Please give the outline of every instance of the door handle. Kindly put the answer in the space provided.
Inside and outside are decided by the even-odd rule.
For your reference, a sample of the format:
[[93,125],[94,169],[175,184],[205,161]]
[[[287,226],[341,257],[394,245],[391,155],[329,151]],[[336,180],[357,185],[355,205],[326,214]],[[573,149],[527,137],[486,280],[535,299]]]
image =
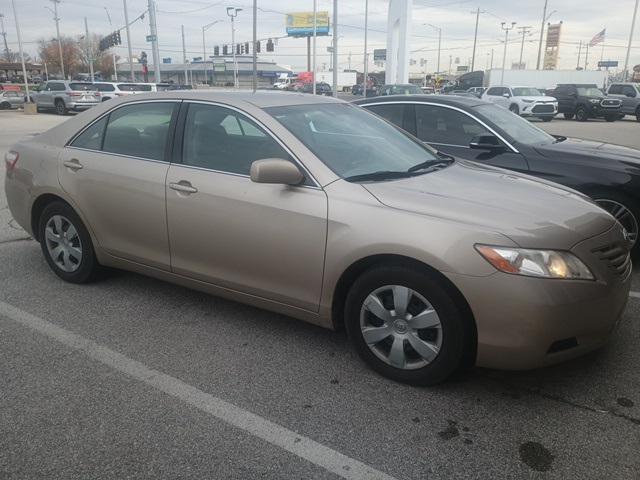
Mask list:
[[75,171],[79,170],[83,168],[83,165],[76,159],[72,159],[68,161],[64,161],[63,164],[65,166],[73,171]]
[[198,189],[194,187],[187,181],[181,181],[177,183],[169,183],[169,187],[174,190],[181,193],[190,194],[197,193]]

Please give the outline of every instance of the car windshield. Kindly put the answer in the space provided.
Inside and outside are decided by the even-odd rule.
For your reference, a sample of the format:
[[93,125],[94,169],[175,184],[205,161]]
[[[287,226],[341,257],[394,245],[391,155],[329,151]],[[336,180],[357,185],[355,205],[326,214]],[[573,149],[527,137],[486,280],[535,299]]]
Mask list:
[[579,87],[578,86],[577,91],[580,96],[597,97],[604,97],[604,95],[602,91],[595,87]]
[[518,88],[513,88],[513,95],[516,96],[542,96],[542,94],[539,90],[535,88],[525,87],[520,87]]
[[407,172],[409,168],[430,161],[437,163],[441,160],[425,146],[377,116],[353,105],[340,103],[336,104],[319,104],[271,107],[264,109],[291,132],[324,163],[339,176],[343,178],[371,174],[375,172]]
[[150,92],[152,89],[151,85],[133,84],[119,84],[118,87],[121,91],[134,92]]
[[547,144],[556,142],[556,138],[550,135],[521,117],[515,115],[507,109],[498,106],[494,104],[482,104],[473,108],[487,120],[502,130],[516,142],[527,145],[534,145]]
[[69,88],[73,91],[95,91],[96,89],[95,85],[91,83],[84,83],[74,82],[76,83],[71,83],[69,84]]

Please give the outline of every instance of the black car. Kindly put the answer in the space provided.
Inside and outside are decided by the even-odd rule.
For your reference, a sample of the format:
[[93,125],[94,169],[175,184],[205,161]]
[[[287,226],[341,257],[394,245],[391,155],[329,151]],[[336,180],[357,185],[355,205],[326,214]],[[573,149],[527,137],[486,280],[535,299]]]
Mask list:
[[412,84],[387,84],[389,85],[384,85],[379,88],[379,95],[383,96],[394,95],[411,95],[424,94],[419,86]]
[[[323,82],[316,82],[316,94],[321,95],[332,96],[332,91],[331,86],[327,83]],[[313,93],[313,83],[306,83],[299,91],[303,93]]]
[[603,118],[607,121],[612,122],[620,118],[622,103],[620,99],[613,97],[608,97],[594,84],[559,84],[549,95],[558,99],[558,112],[564,114],[565,119],[571,119],[575,117],[577,121],[586,121],[590,118],[594,118],[598,117]]
[[436,149],[443,154],[520,172],[570,187],[589,196],[618,219],[627,230],[630,242],[636,244],[640,214],[640,151],[625,147],[550,135],[531,123],[503,108],[476,98],[438,95],[396,96],[357,100],[353,102],[383,117]]
[[351,93],[354,95],[363,95],[363,85],[361,84],[354,84],[351,89]]

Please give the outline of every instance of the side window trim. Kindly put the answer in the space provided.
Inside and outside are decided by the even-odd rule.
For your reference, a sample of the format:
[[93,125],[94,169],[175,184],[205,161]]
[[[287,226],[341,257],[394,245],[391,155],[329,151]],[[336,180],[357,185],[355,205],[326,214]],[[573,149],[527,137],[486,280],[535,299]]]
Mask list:
[[173,144],[172,155],[172,163],[178,164],[185,167],[190,168],[214,172],[228,175],[239,176],[249,178],[249,175],[240,174],[201,167],[192,166],[184,164],[182,158],[185,127],[188,110],[189,106],[193,104],[216,106],[228,109],[236,112],[252,121],[262,129],[266,134],[283,148],[291,157],[294,163],[302,170],[306,177],[311,181],[312,185],[300,185],[301,188],[307,188],[322,189],[319,183],[312,174],[287,145],[283,142],[268,128],[260,121],[248,113],[231,105],[216,102],[212,102],[192,100],[185,100],[182,104],[179,114],[180,117],[175,130],[175,140]]
[[[453,106],[430,102],[401,101],[395,102],[378,102],[361,105],[365,107],[384,104],[401,104],[422,105],[427,105],[446,108],[457,111],[466,115],[481,125],[501,140],[507,147],[511,149],[513,153],[521,153],[516,148],[501,135],[497,132],[494,129],[478,118],[470,113],[462,109]],[[429,141],[424,143],[430,143]]]

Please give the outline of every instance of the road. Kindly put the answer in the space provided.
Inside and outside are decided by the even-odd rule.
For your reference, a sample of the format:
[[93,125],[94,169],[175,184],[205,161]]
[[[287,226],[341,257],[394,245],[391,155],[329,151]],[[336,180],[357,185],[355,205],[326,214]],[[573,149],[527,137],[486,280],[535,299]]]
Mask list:
[[[606,349],[566,364],[530,372],[502,372],[480,369],[459,374],[445,385],[428,388],[408,387],[379,377],[359,361],[342,333],[330,332],[298,321],[130,273],[114,272],[95,284],[83,286],[65,284],[50,272],[36,243],[14,227],[4,208],[0,232],[0,478],[118,479],[122,478],[355,479],[544,478],[637,479],[640,471],[640,356],[640,298],[631,298],[616,335]],[[0,112],[0,152],[19,137],[34,134],[65,119],[52,115],[25,116],[15,112]],[[618,130],[639,128],[634,122],[593,123],[578,132],[633,142]],[[542,126],[556,133],[584,126],[560,120]],[[640,276],[635,273],[634,290],[640,292]],[[0,208],[7,207],[2,190]]]

